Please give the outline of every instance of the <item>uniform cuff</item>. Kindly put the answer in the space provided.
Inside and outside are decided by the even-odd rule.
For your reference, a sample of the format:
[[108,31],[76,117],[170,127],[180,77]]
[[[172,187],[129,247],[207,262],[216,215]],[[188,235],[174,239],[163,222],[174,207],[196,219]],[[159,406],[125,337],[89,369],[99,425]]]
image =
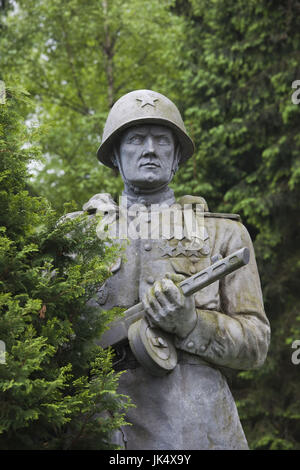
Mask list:
[[216,335],[217,327],[217,320],[215,315],[213,311],[201,310],[197,309],[197,320],[194,329],[184,339],[176,337],[175,340],[175,347],[184,351],[188,352],[192,354],[200,355],[204,355],[211,342]]

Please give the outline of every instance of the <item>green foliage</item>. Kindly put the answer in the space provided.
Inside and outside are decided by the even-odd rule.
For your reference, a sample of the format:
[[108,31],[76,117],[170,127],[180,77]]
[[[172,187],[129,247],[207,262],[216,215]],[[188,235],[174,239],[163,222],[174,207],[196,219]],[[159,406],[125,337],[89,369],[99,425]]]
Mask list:
[[45,195],[55,208],[61,211],[65,201],[75,201],[78,209],[96,192],[109,192],[116,197],[122,188],[122,180],[96,160],[96,152],[108,111],[117,98],[134,89],[154,88],[171,93],[169,80],[172,80],[172,96],[178,94],[176,62],[179,43],[182,38],[182,20],[170,13],[169,8],[174,0],[146,2],[142,0],[56,0],[50,1],[18,0],[19,14],[8,16],[6,33],[2,48],[5,53],[1,60],[3,73],[7,81],[14,80],[15,73],[35,99],[37,106],[31,118],[33,123],[37,120],[41,122],[42,135],[40,141],[43,149],[44,167],[32,181],[37,194]]
[[[34,378],[52,382],[57,408],[39,406],[39,402],[21,409],[29,431],[46,420],[49,446],[70,448],[66,430],[68,425],[73,437],[82,424],[75,406],[65,403],[87,393],[87,404],[93,399],[92,381],[82,372],[86,366],[76,354],[86,341],[80,342],[80,314],[95,270],[102,283],[111,253],[102,251],[99,265],[81,251],[79,231],[76,251],[66,234],[71,228],[76,239],[76,226],[55,226],[45,201],[30,197],[25,190],[46,196],[61,214],[64,201],[74,201],[76,211],[95,192],[109,192],[117,198],[122,186],[120,178],[98,163],[95,155],[108,110],[116,99],[135,88],[153,88],[174,99],[183,113],[186,125],[196,145],[196,154],[177,175],[172,185],[177,196],[192,194],[205,196],[211,211],[239,212],[254,241],[266,309],[272,328],[271,346],[266,364],[259,370],[240,373],[234,380],[233,389],[250,446],[255,449],[300,449],[299,367],[291,363],[293,340],[300,339],[298,282],[300,265],[299,220],[300,139],[298,129],[300,106],[292,103],[292,81],[300,79],[298,59],[300,42],[299,7],[297,0],[272,1],[260,0],[181,0],[164,2],[135,0],[61,0],[47,1],[19,0],[17,12],[9,1],[0,22],[1,43],[0,47],[1,79],[13,84],[13,98],[2,108],[0,151],[1,158],[0,225],[6,228],[1,233],[1,271],[4,275],[2,303],[15,335],[28,343],[28,367],[41,367]],[[44,167],[33,179],[30,186],[25,186],[26,165],[38,155],[36,141],[40,143]],[[55,431],[41,412],[59,414],[60,429]],[[30,110],[15,77],[30,92],[35,104]],[[22,347],[14,343],[17,365],[16,374],[22,370]],[[42,386],[43,382],[31,383],[30,370],[24,390]],[[21,124],[19,113],[28,118],[31,136]],[[119,398],[112,392],[104,397],[118,406]],[[99,356],[103,369],[103,382],[109,359]],[[78,260],[62,256],[66,251],[78,253]],[[98,328],[97,320],[92,313],[87,322]],[[115,390],[108,372],[108,384],[103,390]],[[87,418],[84,430],[96,422]],[[61,349],[66,342],[72,349]],[[12,102],[18,96],[18,108]],[[8,376],[6,387],[14,378]],[[20,385],[17,393],[25,393]],[[30,142],[21,150],[20,145]]]
[[187,41],[183,46],[189,53],[181,56],[185,73],[182,96],[186,103],[185,114],[196,143],[196,154],[182,174],[178,173],[174,187],[177,194],[200,194],[206,198],[211,211],[240,213],[253,238],[262,282],[266,311],[271,323],[272,339],[268,358],[262,370],[241,374],[234,384],[234,388],[247,437],[252,448],[275,449],[298,449],[300,444],[299,370],[291,361],[292,351],[290,342],[300,338],[299,307],[300,244],[299,235],[300,206],[299,163],[300,143],[298,130],[300,113],[300,107],[292,103],[292,82],[299,78],[298,54],[300,43],[299,4],[295,1],[251,1],[217,0],[213,2],[190,0],[188,9],[185,2],[177,2],[177,12],[186,17]]
[[112,369],[112,353],[101,349],[95,342],[115,315],[117,311],[103,312],[92,300],[98,288],[110,274],[109,267],[119,253],[116,248],[98,239],[95,233],[97,218],[90,218],[84,215],[73,218],[68,217],[57,222],[57,216],[44,199],[30,196],[25,189],[28,161],[38,156],[38,148],[31,146],[22,149],[22,144],[31,140],[20,113],[22,94],[7,89],[7,103],[0,106],[0,122],[1,126],[0,145],[0,173],[2,177],[0,196],[0,337],[6,348],[5,363],[0,363],[0,449],[104,449],[112,446],[109,440],[110,432],[124,424],[124,412],[129,404],[126,398],[117,394],[118,376]]

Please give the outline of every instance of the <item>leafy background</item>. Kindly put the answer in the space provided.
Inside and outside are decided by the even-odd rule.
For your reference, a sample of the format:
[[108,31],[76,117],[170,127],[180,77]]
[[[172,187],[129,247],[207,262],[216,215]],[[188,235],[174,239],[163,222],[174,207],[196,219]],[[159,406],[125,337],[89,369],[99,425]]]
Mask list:
[[[262,283],[266,311],[271,323],[272,339],[267,361],[260,370],[237,373],[233,376],[231,386],[251,449],[300,449],[300,400],[299,367],[291,362],[293,341],[300,339],[299,292],[300,257],[299,223],[300,217],[300,139],[299,128],[300,106],[292,103],[292,83],[300,78],[300,2],[295,0],[212,0],[152,0],[148,2],[141,0],[0,0],[0,78],[8,87],[8,101],[14,103],[4,114],[1,124],[1,143],[16,141],[15,164],[11,160],[1,168],[3,179],[8,171],[13,177],[6,192],[11,209],[9,215],[1,206],[2,225],[7,227],[9,220],[17,219],[8,239],[14,244],[22,237],[23,248],[34,241],[23,238],[20,219],[30,212],[32,216],[23,232],[28,234],[28,226],[41,225],[41,213],[32,207],[42,197],[44,206],[56,211],[56,217],[64,213],[64,202],[71,202],[76,211],[96,192],[110,192],[116,199],[122,189],[121,178],[97,162],[96,155],[107,113],[114,102],[125,93],[135,89],[154,89],[166,95],[178,105],[196,147],[195,155],[176,176],[172,184],[176,195],[192,194],[204,196],[212,212],[239,212],[253,239]],[[26,152],[27,159],[23,166],[23,186],[19,188],[21,152]],[[57,442],[53,436],[67,436],[63,423],[60,432],[51,430],[51,443]],[[9,445],[14,445],[15,434],[7,426],[3,443],[11,431]],[[41,305],[33,304],[29,307],[23,299],[22,308],[40,311]],[[16,288],[5,278],[5,296]],[[102,265],[107,266],[110,255],[103,250]],[[49,257],[48,244],[38,248]],[[19,264],[29,255],[21,251]],[[27,287],[34,299],[42,297]],[[33,416],[25,418],[32,423],[40,420]],[[42,235],[49,238],[49,226]],[[16,296],[25,291],[20,286]]]

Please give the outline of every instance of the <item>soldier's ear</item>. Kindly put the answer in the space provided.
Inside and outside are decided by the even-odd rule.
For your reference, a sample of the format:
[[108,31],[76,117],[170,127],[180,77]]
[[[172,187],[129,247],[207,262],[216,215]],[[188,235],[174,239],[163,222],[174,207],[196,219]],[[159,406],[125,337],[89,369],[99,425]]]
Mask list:
[[117,169],[119,169],[119,163],[118,165],[119,159],[119,149],[117,145],[115,145],[114,144],[113,149],[111,160],[113,164],[116,168]]
[[179,167],[179,165],[181,158],[182,154],[181,149],[181,147],[179,143],[176,143],[174,159],[173,167],[172,170],[174,175],[177,171]]

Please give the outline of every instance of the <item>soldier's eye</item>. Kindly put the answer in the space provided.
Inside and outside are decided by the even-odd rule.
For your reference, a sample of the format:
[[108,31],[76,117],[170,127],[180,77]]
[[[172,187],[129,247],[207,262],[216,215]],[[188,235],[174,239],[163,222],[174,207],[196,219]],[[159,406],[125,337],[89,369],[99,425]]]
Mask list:
[[163,145],[169,145],[170,143],[169,137],[161,135],[163,136],[158,136],[157,139],[158,144]]
[[143,141],[143,136],[141,135],[134,135],[129,138],[129,143],[139,145],[137,144],[141,144]]

